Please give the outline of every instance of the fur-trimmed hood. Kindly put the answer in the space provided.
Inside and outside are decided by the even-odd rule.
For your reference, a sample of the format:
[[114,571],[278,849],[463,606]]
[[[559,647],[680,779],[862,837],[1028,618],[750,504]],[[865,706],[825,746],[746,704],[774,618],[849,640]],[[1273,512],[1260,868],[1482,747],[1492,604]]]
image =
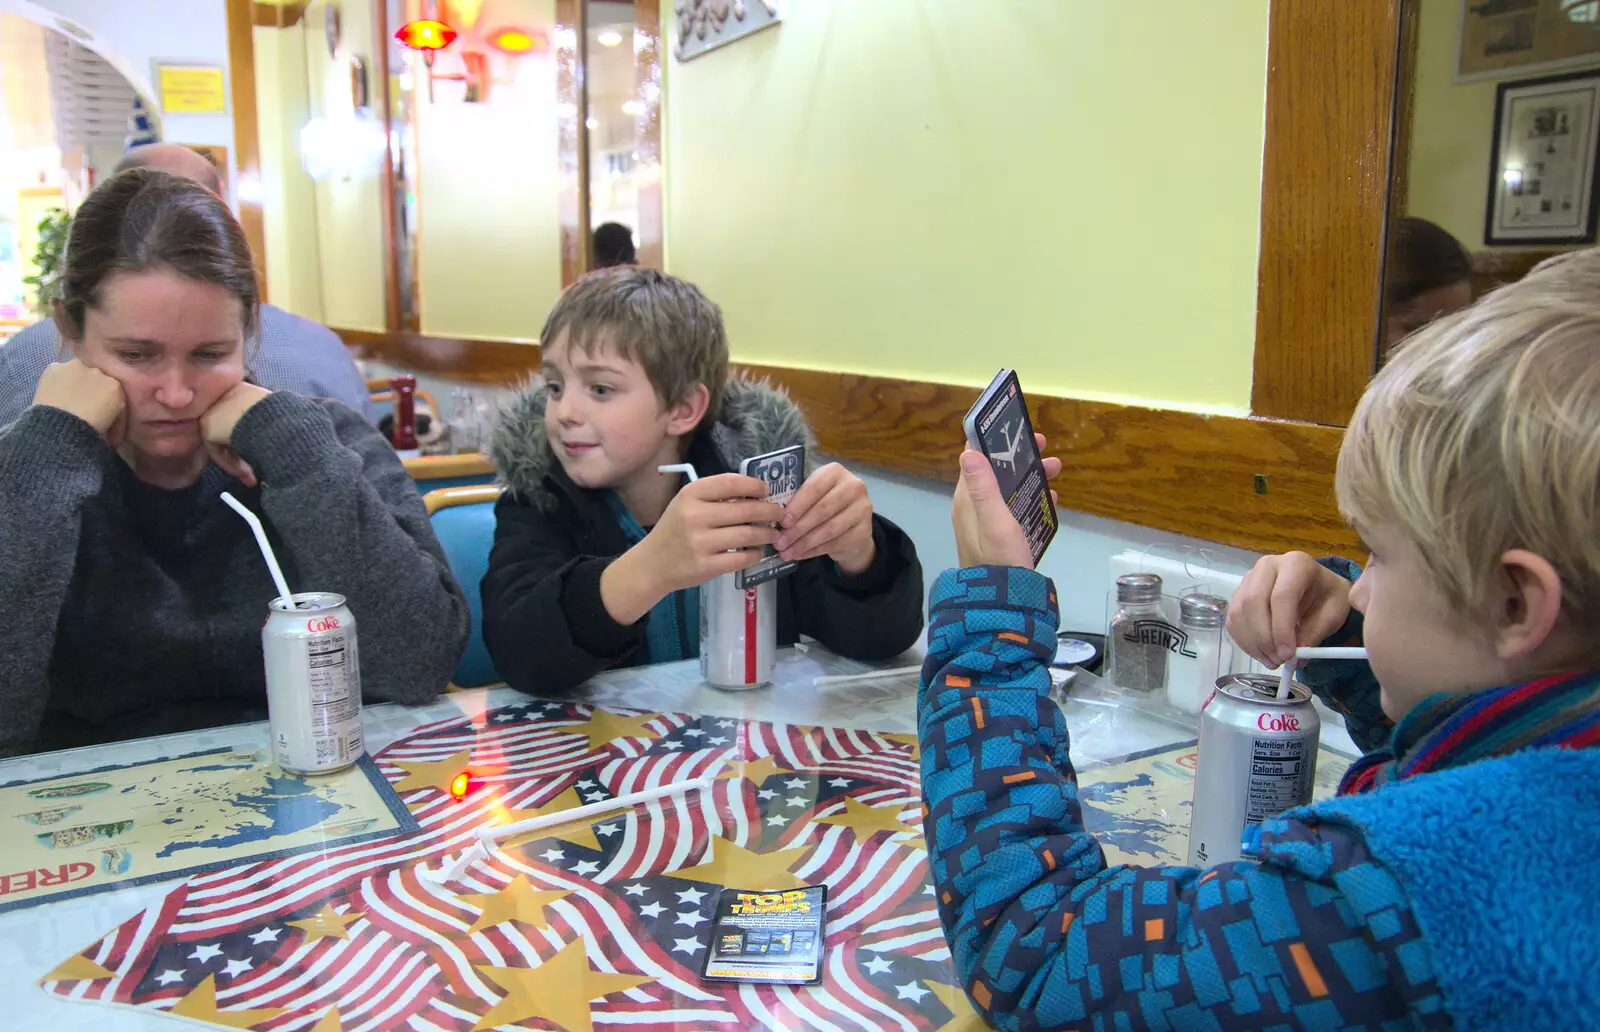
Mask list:
[[[727,468],[736,471],[744,459],[802,442],[806,443],[808,472],[814,456],[815,443],[801,410],[785,392],[763,381],[732,377],[725,387],[718,418],[709,431],[711,442]],[[545,431],[546,386],[538,380],[504,404],[490,436],[489,453],[500,478],[515,495],[544,512],[553,511],[558,500],[547,477],[556,461]]]

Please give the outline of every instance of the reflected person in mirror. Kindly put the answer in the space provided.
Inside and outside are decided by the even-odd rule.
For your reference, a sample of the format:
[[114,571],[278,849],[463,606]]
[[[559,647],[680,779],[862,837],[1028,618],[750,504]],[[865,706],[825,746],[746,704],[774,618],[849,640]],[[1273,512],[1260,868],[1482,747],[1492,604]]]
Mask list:
[[594,230],[593,244],[594,250],[594,265],[596,269],[636,264],[636,251],[631,230],[625,225],[614,222],[605,222]]
[[1398,219],[1386,273],[1383,353],[1386,357],[1407,337],[1435,320],[1467,306],[1473,301],[1471,257],[1461,243],[1441,227],[1424,219],[1408,216]]

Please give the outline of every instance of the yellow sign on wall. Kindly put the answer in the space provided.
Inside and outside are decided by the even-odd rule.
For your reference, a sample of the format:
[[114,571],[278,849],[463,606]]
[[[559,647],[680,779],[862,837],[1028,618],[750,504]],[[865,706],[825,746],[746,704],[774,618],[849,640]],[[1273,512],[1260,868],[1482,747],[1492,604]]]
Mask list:
[[166,114],[226,114],[227,104],[223,67],[219,66],[187,65],[163,65],[157,65],[158,81],[162,111]]

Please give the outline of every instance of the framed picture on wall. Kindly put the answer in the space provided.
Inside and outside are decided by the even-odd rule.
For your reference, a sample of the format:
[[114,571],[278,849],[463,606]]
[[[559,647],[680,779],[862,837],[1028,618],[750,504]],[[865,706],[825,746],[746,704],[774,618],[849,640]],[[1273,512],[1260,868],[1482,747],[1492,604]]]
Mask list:
[[1491,245],[1572,244],[1596,240],[1596,193],[1597,147],[1600,143],[1600,72],[1589,72],[1500,84],[1497,93],[1484,243]]
[[1523,75],[1581,65],[1591,65],[1600,60],[1600,0],[1459,0],[1456,82]]

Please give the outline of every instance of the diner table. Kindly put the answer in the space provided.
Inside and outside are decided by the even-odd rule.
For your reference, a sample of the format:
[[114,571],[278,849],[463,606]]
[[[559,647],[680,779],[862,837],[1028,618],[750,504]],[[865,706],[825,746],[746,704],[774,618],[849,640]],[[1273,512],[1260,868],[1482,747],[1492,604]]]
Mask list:
[[[419,729],[478,749],[505,724],[534,731],[565,713],[648,713],[661,718],[647,751],[675,743],[692,752],[719,729],[733,735],[746,760],[764,752],[779,755],[778,739],[844,751],[807,774],[807,764],[791,761],[748,776],[755,782],[737,798],[747,799],[752,824],[771,824],[771,837],[746,843],[758,850],[807,845],[820,849],[835,836],[857,835],[859,853],[871,832],[877,864],[907,870],[912,883],[892,911],[865,915],[850,933],[826,930],[828,977],[821,986],[777,989],[699,985],[681,970],[678,1004],[692,996],[704,1010],[663,1009],[652,982],[615,973],[643,971],[675,961],[692,968],[704,956],[698,943],[714,898],[684,882],[652,882],[635,870],[604,886],[571,878],[591,855],[590,874],[612,854],[591,853],[573,837],[529,858],[519,871],[616,909],[610,933],[582,932],[592,967],[572,968],[555,929],[572,939],[579,917],[554,903],[541,941],[524,913],[515,928],[528,934],[519,941],[545,965],[563,957],[564,970],[623,981],[586,986],[613,994],[593,1004],[593,1028],[730,1028],[740,1025],[827,1029],[876,1028],[935,1030],[983,1027],[957,989],[933,909],[921,839],[914,752],[916,675],[905,668],[921,662],[915,652],[883,665],[899,672],[877,675],[871,665],[845,660],[810,642],[780,651],[773,685],[749,691],[722,691],[705,685],[693,661],[606,672],[583,688],[579,702],[595,710],[564,710],[503,687],[452,692],[426,706],[368,705],[362,713],[367,747],[382,762],[386,746],[402,750]],[[1087,671],[1058,672],[1055,695],[1071,732],[1071,756],[1079,771],[1086,823],[1100,834],[1110,862],[1182,863],[1198,718],[1169,709],[1159,696],[1120,693]],[[0,995],[6,1011],[0,1027],[9,1030],[160,1030],[184,1026],[161,1009],[173,1004],[93,1002],[99,982],[40,983],[97,942],[149,932],[146,925],[181,895],[180,880],[131,885],[0,913]],[[14,784],[217,750],[260,750],[268,744],[268,726],[256,723],[9,759],[0,763],[0,783]],[[493,972],[480,962],[489,996],[473,1005],[459,984],[437,1014],[373,1009],[331,1018],[324,1012],[291,1023],[263,1009],[224,1027],[307,1029],[470,1028],[472,1013],[506,1018],[506,1027],[583,1027],[587,1014],[554,1026],[491,1007],[500,988],[515,996],[505,979],[507,939],[480,945],[504,963]],[[145,977],[171,978],[180,988],[192,985],[200,967],[212,973],[222,1020],[252,1003],[247,997],[228,1002],[229,979],[252,961],[219,937],[216,946],[198,940],[194,950]],[[1330,793],[1352,752],[1341,729],[1324,737],[1317,778],[1319,795]],[[855,904],[840,889],[852,860],[821,873],[797,865],[796,874],[830,882],[829,923],[838,922]],[[344,920],[327,927],[321,948],[343,947],[365,923],[350,918],[374,910],[357,902],[343,909]],[[459,838],[446,852],[414,862],[422,880],[406,883],[416,895],[461,854]],[[403,798],[423,821],[449,804],[414,791]],[[619,919],[638,940],[620,955],[607,935],[617,933]],[[351,852],[334,841],[323,855],[331,868]],[[872,785],[859,801],[842,805],[851,785]],[[277,934],[268,921],[239,947]],[[876,824],[849,823],[877,803]],[[536,1012],[545,1018],[567,1013],[552,1005]],[[88,953],[116,968],[113,952]],[[418,953],[425,963],[445,964],[442,955]],[[383,875],[392,881],[413,876],[398,868]],[[870,761],[889,771],[892,759],[901,773],[875,773]],[[595,831],[605,835],[618,826],[597,821]],[[884,798],[901,822],[882,816]],[[590,846],[611,848],[585,832]],[[439,1015],[456,1014],[453,1026]],[[398,771],[384,767],[392,782]]]

